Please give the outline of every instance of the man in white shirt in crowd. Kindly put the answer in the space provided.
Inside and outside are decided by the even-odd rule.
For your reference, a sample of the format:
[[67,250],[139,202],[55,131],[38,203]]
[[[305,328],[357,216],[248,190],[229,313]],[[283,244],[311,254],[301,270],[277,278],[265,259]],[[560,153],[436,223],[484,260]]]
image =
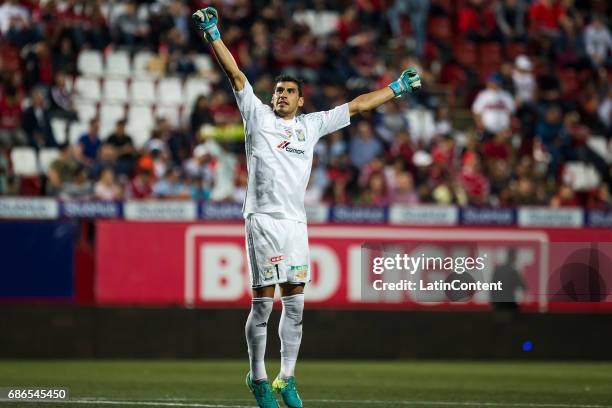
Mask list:
[[496,73],[489,76],[486,89],[479,92],[472,106],[472,110],[477,128],[483,131],[483,139],[489,139],[499,132],[509,129],[511,124],[511,117],[515,110],[515,104],[512,95],[501,87],[501,76]]

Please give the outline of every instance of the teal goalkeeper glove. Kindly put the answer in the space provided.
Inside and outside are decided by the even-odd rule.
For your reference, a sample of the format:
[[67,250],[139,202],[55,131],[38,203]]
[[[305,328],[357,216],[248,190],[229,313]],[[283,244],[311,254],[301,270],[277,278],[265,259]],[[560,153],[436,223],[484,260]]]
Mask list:
[[415,68],[410,68],[403,71],[399,78],[395,81],[387,85],[393,90],[395,97],[400,97],[408,93],[412,93],[419,90],[421,87],[421,82],[420,77],[417,72]]
[[218,14],[217,10],[213,7],[206,7],[208,8],[201,9],[192,14],[192,18],[197,28],[205,33],[205,38],[209,44],[220,38],[220,33],[217,27],[218,19]]

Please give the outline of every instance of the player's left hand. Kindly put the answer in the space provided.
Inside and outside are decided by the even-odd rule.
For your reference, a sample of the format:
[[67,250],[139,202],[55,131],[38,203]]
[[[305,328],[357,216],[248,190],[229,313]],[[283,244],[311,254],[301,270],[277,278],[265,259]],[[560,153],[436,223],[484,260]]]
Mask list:
[[399,78],[395,81],[389,84],[389,87],[393,90],[395,97],[400,97],[408,93],[412,93],[420,90],[421,86],[421,80],[419,74],[415,68],[410,68],[403,71]]
[[218,14],[217,10],[213,7],[206,7],[208,8],[201,9],[192,14],[192,18],[196,26],[199,30],[204,31],[206,40],[211,43],[220,37],[220,33],[217,27],[218,19]]

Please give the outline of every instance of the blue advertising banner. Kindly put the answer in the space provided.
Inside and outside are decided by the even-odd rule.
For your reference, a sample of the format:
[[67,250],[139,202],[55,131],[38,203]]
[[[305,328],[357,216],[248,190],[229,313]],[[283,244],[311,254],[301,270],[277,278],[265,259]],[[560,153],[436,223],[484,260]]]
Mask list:
[[586,226],[597,227],[612,228],[612,210],[591,210],[586,213]]
[[68,201],[66,202],[61,202],[60,210],[60,214],[62,217],[73,218],[118,218],[122,216],[122,203],[116,202],[94,201]]
[[387,207],[361,207],[339,206],[333,206],[330,212],[330,217],[332,222],[347,223],[383,223],[387,222]]
[[200,202],[199,205],[199,218],[209,220],[243,220],[242,211],[242,205],[237,203],[222,203]]
[[70,299],[74,293],[73,283],[74,267],[74,243],[76,231],[76,226],[68,222],[0,222],[0,256],[2,263],[0,270],[0,298],[61,298]]
[[485,208],[469,207],[467,208],[462,208],[460,212],[460,223],[463,225],[514,225],[516,222],[516,213],[514,209],[508,208]]

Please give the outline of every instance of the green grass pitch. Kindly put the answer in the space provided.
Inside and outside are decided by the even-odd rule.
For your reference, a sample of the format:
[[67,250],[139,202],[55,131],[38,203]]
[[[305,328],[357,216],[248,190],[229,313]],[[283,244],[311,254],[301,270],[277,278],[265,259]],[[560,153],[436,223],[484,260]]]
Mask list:
[[[434,408],[467,407],[516,408],[612,408],[612,363],[458,362],[324,362],[298,361],[297,376],[298,386],[306,408],[351,407],[361,408],[420,407]],[[147,407],[211,408],[256,407],[243,382],[247,367],[246,362],[230,361],[111,361],[0,361],[0,387],[23,386],[67,387],[70,391],[70,400],[62,403],[18,403],[0,402],[1,407],[68,407],[72,408]],[[267,369],[271,376],[277,372],[279,365],[269,363]]]

